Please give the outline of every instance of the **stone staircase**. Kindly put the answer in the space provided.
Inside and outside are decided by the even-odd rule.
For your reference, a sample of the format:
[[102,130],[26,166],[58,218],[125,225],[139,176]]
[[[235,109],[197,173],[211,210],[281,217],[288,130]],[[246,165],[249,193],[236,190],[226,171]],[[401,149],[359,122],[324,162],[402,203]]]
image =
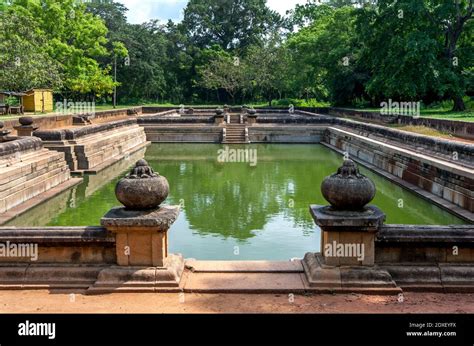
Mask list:
[[232,123],[230,124],[226,124],[225,129],[226,129],[225,133],[226,133],[225,137],[222,142],[222,143],[227,144],[243,144],[248,143],[247,137],[246,134],[246,125],[244,124],[237,123]]

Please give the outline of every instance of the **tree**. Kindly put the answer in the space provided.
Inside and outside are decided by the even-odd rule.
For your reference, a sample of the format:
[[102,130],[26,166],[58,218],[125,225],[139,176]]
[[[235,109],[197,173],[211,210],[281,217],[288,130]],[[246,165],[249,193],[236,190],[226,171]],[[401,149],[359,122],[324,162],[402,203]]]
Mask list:
[[45,48],[46,44],[44,37],[41,35],[33,18],[25,11],[21,12],[14,11],[10,8],[5,8],[5,12],[0,17],[0,89],[14,91],[24,91],[33,88],[61,88],[61,78],[60,65],[49,56]]
[[244,75],[245,67],[241,61],[218,49],[215,56],[208,65],[207,65],[199,71],[201,78],[200,84],[205,88],[218,91],[220,89],[225,90],[230,96],[232,100],[232,103],[234,103],[237,92],[243,89],[245,80]]
[[434,93],[441,98],[450,97],[454,102],[453,110],[463,110],[465,107],[462,101],[466,86],[466,78],[461,74],[471,59],[460,51],[458,45],[464,31],[465,25],[472,15],[472,0],[468,6],[467,2],[431,0],[421,1],[400,0],[396,2],[388,0],[380,0],[376,6],[363,8],[358,17],[359,23],[358,27],[363,38],[364,48],[362,59],[371,70],[371,77],[366,87],[369,94],[376,98],[396,98],[416,101]]
[[356,99],[363,96],[364,84],[367,78],[367,73],[361,65],[359,57],[360,53],[360,42],[355,26],[356,10],[353,6],[333,7],[326,5],[311,6],[307,5],[299,9],[305,13],[304,15],[307,25],[294,34],[290,35],[287,45],[292,55],[292,60],[295,67],[293,88],[301,94],[315,96],[320,99],[328,98],[336,105],[350,104]]
[[251,46],[245,61],[246,68],[245,73],[246,79],[250,80],[246,84],[255,89],[268,101],[270,108],[272,105],[272,99],[275,97],[281,98],[283,93],[288,89],[289,69],[289,53],[285,46],[276,38],[263,46]]
[[461,75],[462,69],[458,67],[460,57],[456,56],[458,52],[458,44],[466,26],[473,16],[473,0],[457,0],[444,2],[434,1],[429,1],[426,7],[426,12],[433,26],[440,28],[444,37],[444,46],[443,55],[445,59],[446,68],[445,73],[449,86],[447,92],[453,99],[453,111],[462,111],[466,109],[465,105],[462,98],[465,92],[466,84],[463,77]]
[[188,33],[192,44],[202,48],[208,48],[216,44],[225,50],[237,50],[242,52],[248,47],[254,44],[259,44],[266,34],[281,24],[281,18],[277,13],[269,9],[266,5],[266,0],[190,0],[184,12],[184,19],[182,25],[184,32]]
[[87,12],[84,4],[73,0],[44,0],[40,1],[30,0],[13,0],[9,8],[23,16],[28,16],[35,19],[39,34],[44,38],[48,55],[60,65],[63,71],[63,85],[66,93],[91,94],[93,98],[97,95],[103,95],[111,92],[115,84],[110,74],[110,66],[101,67],[97,60],[109,54],[106,48],[107,40],[107,29],[101,19]]

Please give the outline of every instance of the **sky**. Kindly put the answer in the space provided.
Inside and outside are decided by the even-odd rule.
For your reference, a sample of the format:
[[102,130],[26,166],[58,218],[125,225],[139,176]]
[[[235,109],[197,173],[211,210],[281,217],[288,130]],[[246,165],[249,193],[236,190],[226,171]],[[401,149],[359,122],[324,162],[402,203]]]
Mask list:
[[[183,10],[189,0],[115,0],[125,5],[129,10],[127,13],[129,22],[135,24],[139,24],[147,21],[151,19],[159,19],[163,21],[170,19],[176,22],[181,21],[183,14]],[[302,4],[306,3],[306,0],[266,0],[269,7],[283,15],[286,11],[294,8],[298,4]]]

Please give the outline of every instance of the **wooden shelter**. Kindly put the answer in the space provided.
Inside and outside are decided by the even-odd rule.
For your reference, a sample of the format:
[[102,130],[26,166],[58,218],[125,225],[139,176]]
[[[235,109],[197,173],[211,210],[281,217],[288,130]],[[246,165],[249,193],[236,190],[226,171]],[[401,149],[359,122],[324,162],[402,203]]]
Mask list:
[[23,97],[23,102],[24,110],[28,112],[42,113],[51,112],[53,111],[53,93],[51,89],[31,89],[27,91]]

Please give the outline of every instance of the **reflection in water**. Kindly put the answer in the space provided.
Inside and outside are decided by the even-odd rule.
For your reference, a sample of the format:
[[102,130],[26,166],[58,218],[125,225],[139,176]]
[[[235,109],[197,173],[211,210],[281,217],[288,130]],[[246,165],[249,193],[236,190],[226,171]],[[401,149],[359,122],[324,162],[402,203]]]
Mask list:
[[[183,253],[187,257],[203,259],[286,259],[303,256],[305,252],[319,250],[319,231],[314,225],[307,208],[311,204],[327,204],[320,194],[320,185],[324,177],[335,172],[342,162],[340,155],[320,145],[253,145],[244,147],[232,146],[233,149],[250,148],[257,150],[257,165],[253,166],[246,162],[218,162],[218,150],[223,146],[211,144],[154,144],[147,149],[146,158],[154,170],[168,178],[171,192],[166,203],[183,205],[181,215],[170,231],[170,251]],[[114,193],[115,184],[140,157],[138,155],[94,176],[87,176],[82,184],[10,223],[18,225],[98,225],[101,217],[112,207],[118,205]],[[462,221],[428,202],[366,170],[360,170],[374,180],[377,187],[377,194],[373,203],[387,213],[387,223],[428,224],[456,224]]]

